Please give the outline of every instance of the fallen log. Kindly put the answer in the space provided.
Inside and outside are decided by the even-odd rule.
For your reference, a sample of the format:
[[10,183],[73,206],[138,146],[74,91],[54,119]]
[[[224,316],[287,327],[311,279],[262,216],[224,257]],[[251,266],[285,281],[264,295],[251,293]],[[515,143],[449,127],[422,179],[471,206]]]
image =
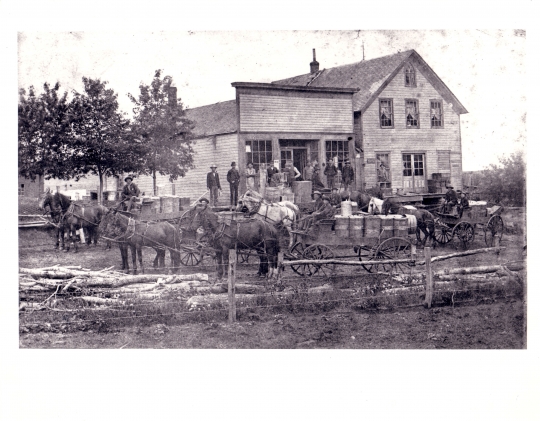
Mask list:
[[[493,247],[489,248],[486,248],[471,250],[455,253],[453,253],[441,256],[437,256],[430,259],[432,263],[441,261],[454,258],[483,253],[490,252],[498,251],[506,249],[506,247]],[[419,261],[416,265],[425,265],[425,261]]]
[[[501,271],[505,271],[504,270],[502,265],[494,265],[492,266],[487,266],[469,267],[461,268],[447,269],[440,271],[435,272],[434,275],[437,275],[462,274],[489,273]],[[521,271],[525,266],[521,263],[514,263],[506,267],[513,271]]]
[[[187,300],[186,305],[189,311],[201,309],[206,309],[216,307],[221,307],[226,308],[228,305],[228,295],[224,294],[211,294],[207,295],[200,295],[194,296]],[[245,306],[255,306],[262,295],[249,294],[235,294],[235,300],[237,304]],[[304,293],[308,296],[318,296],[325,293],[335,291],[332,285],[326,284],[319,287],[310,288]],[[283,298],[288,298],[299,294],[292,292],[275,292],[277,293],[263,295],[265,297],[269,298],[273,297],[278,299]]]
[[[267,292],[263,286],[247,284],[243,284],[235,283],[235,293],[242,294],[261,294]],[[226,293],[228,292],[228,284],[223,283],[215,285],[219,288],[219,292]]]
[[95,276],[80,278],[76,278],[75,286],[91,288],[91,287],[116,288],[133,284],[137,284],[146,283],[150,281],[159,281],[164,284],[169,284],[180,283],[188,281],[208,281],[208,274],[196,273],[198,274],[178,275],[171,275],[167,276],[161,275],[135,275],[109,276],[105,277],[101,276]]
[[87,296],[81,296],[79,298],[86,302],[87,302],[95,304],[102,304],[100,305],[107,304],[107,305],[114,304],[124,304],[124,302],[117,299],[104,298]]

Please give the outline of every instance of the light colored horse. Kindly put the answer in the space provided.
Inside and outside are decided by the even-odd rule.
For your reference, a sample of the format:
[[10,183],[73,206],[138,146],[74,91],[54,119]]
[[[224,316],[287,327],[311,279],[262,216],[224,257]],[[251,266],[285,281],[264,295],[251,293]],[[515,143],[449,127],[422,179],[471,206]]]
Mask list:
[[287,230],[289,234],[289,248],[293,247],[293,235],[292,230],[294,222],[295,223],[300,212],[299,208],[293,203],[289,201],[284,201],[276,203],[271,203],[265,200],[264,197],[257,192],[249,190],[239,198],[237,210],[240,211],[245,206],[248,210],[254,216],[262,220],[276,224],[281,223]]
[[375,197],[372,197],[368,205],[367,212],[371,214],[383,214],[382,207],[384,200],[379,199]]

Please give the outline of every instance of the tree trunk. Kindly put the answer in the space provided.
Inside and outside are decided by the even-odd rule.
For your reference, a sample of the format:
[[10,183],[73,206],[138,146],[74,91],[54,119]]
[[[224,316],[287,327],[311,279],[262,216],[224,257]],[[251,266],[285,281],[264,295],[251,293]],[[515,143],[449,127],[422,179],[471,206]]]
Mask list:
[[100,170],[98,173],[99,178],[98,197],[98,204],[101,205],[103,204],[103,175]]
[[153,195],[156,196],[158,195],[157,188],[156,172],[155,168],[152,172],[153,182]]

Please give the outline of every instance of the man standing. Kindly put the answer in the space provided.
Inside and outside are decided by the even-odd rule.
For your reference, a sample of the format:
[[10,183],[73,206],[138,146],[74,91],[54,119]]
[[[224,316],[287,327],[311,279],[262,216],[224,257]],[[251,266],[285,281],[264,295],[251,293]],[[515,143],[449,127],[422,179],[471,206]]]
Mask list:
[[140,191],[136,184],[132,182],[133,180],[132,176],[127,176],[125,179],[126,184],[123,188],[121,198],[124,205],[124,211],[130,211],[133,204],[136,199],[139,195]]
[[245,171],[246,179],[246,188],[249,190],[256,191],[255,182],[256,171],[254,168],[252,162],[248,163],[248,167]]
[[236,168],[236,163],[232,161],[231,168],[227,174],[227,180],[230,185],[230,206],[236,206],[238,199],[238,189],[240,178],[239,172]]
[[267,180],[268,184],[270,184],[272,180],[273,175],[275,174],[279,174],[279,170],[272,164],[269,164],[269,166],[267,170]]
[[311,181],[313,176],[313,170],[314,172],[313,164],[310,162],[308,162],[307,166],[304,168],[303,173],[303,177],[304,181]]
[[352,182],[353,182],[354,178],[354,172],[350,164],[350,160],[346,160],[342,172],[342,180],[345,190],[349,191],[349,187]]
[[221,190],[219,176],[217,172],[217,167],[214,163],[210,166],[211,170],[207,175],[207,188],[210,193],[210,203],[213,207],[217,206],[218,200],[218,195]]
[[331,190],[334,186],[335,181],[335,177],[337,173],[337,169],[334,164],[332,160],[328,160],[328,162],[324,172],[327,178],[327,187]]

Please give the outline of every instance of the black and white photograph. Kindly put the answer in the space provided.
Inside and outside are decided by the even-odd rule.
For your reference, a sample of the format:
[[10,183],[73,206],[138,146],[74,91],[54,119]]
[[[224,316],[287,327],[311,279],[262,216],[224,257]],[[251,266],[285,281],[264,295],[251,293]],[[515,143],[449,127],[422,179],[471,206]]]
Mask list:
[[[455,418],[463,396],[461,417],[476,419],[535,419],[538,365],[530,364],[536,344],[527,259],[529,239],[536,236],[527,226],[527,201],[534,200],[534,158],[530,120],[535,91],[529,82],[533,64],[530,26],[513,11],[505,20],[500,6],[493,22],[472,19],[472,15],[455,9],[451,14],[468,16],[462,27],[425,18],[406,23],[398,16],[366,25],[367,15],[356,25],[352,17],[326,25],[321,18],[327,9],[347,15],[345,4],[276,4],[264,19],[269,4],[233,17],[235,23],[218,24],[249,5],[245,3],[190,5],[138,4],[136,14],[125,4],[97,2],[84,7],[49,10],[10,8],[2,21],[17,20],[6,31],[11,77],[6,80],[6,154],[4,169],[9,178],[17,173],[17,202],[11,177],[6,219],[18,218],[18,229],[11,229],[2,246],[11,270],[5,280],[8,307],[12,366],[4,371],[16,386],[17,401],[36,402],[5,419],[111,419],[177,418],[177,412],[164,410],[176,401],[201,408],[197,418],[234,417],[236,410],[247,404],[254,419],[296,418],[304,406],[310,419],[359,417],[355,407],[365,400],[371,416],[438,413],[447,396],[455,407],[443,410],[442,419]],[[76,415],[63,408],[55,414],[55,385],[59,402],[76,398],[66,385],[85,378],[91,391],[68,405],[78,411],[90,403],[92,412]],[[296,19],[306,8],[320,8],[312,24]],[[378,6],[369,2],[365,10],[374,15]],[[99,401],[96,388],[103,387],[104,402]],[[267,404],[274,409],[258,415]]]
[[525,121],[525,30],[376,31],[118,32],[18,33],[19,81],[19,310],[22,348],[207,348],[516,349],[526,348]]

